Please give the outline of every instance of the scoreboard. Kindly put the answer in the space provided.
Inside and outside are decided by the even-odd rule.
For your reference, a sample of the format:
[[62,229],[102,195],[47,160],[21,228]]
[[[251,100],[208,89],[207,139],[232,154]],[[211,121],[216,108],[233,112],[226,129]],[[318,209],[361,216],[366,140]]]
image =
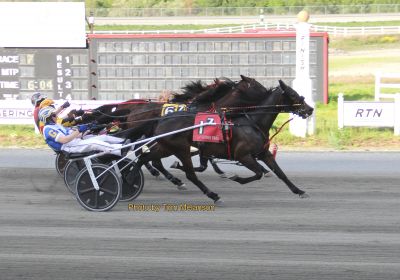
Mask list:
[[[277,86],[280,78],[290,85],[295,77],[296,61],[296,37],[294,32],[282,32],[260,31],[260,32],[233,34],[154,34],[150,35],[128,34],[88,34],[88,49],[52,49],[0,48],[0,99],[28,99],[36,90],[56,99],[70,98],[74,100],[96,99],[101,100],[125,100],[140,96],[140,98],[156,98],[164,90],[177,91],[191,81],[201,80],[210,84],[216,77],[227,77],[233,80],[240,80],[240,74],[254,78],[267,87]],[[310,37],[310,73],[314,100],[327,103],[328,97],[328,34],[323,32],[311,32]]]
[[46,49],[4,48],[0,50],[0,99],[29,99],[33,92],[41,92],[54,99],[64,99],[73,95],[88,99],[88,85],[87,76],[88,66],[87,49]]

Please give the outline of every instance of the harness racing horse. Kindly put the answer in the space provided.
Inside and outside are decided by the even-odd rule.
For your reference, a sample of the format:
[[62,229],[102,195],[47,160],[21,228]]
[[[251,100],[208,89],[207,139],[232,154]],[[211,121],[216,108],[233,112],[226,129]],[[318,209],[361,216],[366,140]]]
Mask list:
[[[282,112],[292,112],[304,118],[308,117],[312,114],[313,110],[297,92],[283,82],[279,81],[280,86],[273,89],[268,90],[252,78],[249,85],[258,97],[264,97],[258,102],[258,106],[233,108],[226,108],[233,124],[232,128],[231,157],[255,173],[255,175],[247,178],[236,176],[229,178],[243,184],[262,178],[262,170],[256,159],[264,162],[280,179],[284,181],[291,191],[301,197],[308,197],[303,190],[299,189],[291,182],[280,168],[268,148],[269,142],[269,131],[278,114]],[[191,158],[190,146],[197,146],[205,156],[212,156],[216,158],[229,159],[225,143],[195,143],[192,138],[193,132],[189,131],[164,137],[159,139],[156,146],[138,159],[138,167],[148,161],[174,155],[180,160],[187,178],[202,190],[201,191],[216,203],[220,200],[219,195],[209,190],[196,176]],[[193,126],[195,115],[188,113],[176,113],[174,118],[166,118],[154,123],[154,135],[159,135],[183,128]],[[134,133],[142,133],[140,130]]]
[[[210,85],[206,85],[199,81],[190,83],[183,88],[183,94],[173,94],[172,103],[187,103],[189,111],[204,111],[208,109],[212,106],[216,108],[223,106],[234,106],[244,104],[256,104],[259,98],[256,93],[252,92],[249,86],[249,78],[241,76],[242,80],[237,83],[225,78],[222,80],[216,79],[214,84]],[[107,104],[93,110],[91,114],[83,118],[83,123],[95,121],[100,124],[109,123],[116,120],[124,131],[113,135],[126,138],[127,132],[125,131],[134,128],[149,120],[160,118],[162,107],[164,103],[156,102],[151,102],[144,100],[128,100],[128,101],[116,104]],[[180,189],[184,189],[182,181],[175,177],[166,170],[159,159],[152,160],[152,166],[147,161],[145,164],[153,176],[160,175],[155,172],[160,171],[163,175]],[[207,166],[207,158],[201,157],[201,166],[195,171],[203,171]],[[216,164],[212,163],[215,171],[219,174],[223,174]],[[265,173],[269,172],[262,167]],[[138,140],[130,138],[133,141]]]

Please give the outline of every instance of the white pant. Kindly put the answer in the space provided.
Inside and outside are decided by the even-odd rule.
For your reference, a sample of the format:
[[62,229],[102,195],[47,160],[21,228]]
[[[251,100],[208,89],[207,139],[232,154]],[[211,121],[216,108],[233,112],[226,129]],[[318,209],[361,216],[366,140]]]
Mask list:
[[83,137],[84,141],[86,139],[94,138],[94,137],[98,140],[106,142],[112,144],[118,144],[123,142],[125,140],[123,139],[118,137],[107,135],[98,135],[88,134]]
[[[76,138],[71,141],[67,143],[62,145],[61,150],[65,151],[69,153],[83,153],[92,151],[96,151],[109,152],[114,155],[121,156],[121,150],[122,144],[116,144],[121,143],[125,140],[124,139],[106,135],[95,136],[89,135],[84,139]],[[113,150],[117,148],[119,150]]]

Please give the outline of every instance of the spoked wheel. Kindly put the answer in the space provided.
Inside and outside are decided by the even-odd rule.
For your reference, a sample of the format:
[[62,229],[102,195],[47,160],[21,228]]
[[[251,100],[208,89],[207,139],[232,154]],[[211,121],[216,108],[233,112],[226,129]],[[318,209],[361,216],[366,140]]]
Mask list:
[[120,198],[121,192],[121,183],[120,179],[114,171],[113,169],[106,170],[110,167],[103,164],[93,164],[92,167],[95,177],[99,176],[103,172],[105,173],[96,179],[99,186],[99,190],[96,190],[93,184],[88,171],[87,168],[82,169],[77,176],[75,185],[76,189],[76,197],[79,203],[87,210],[100,212],[109,210],[113,208]]
[[71,193],[75,194],[75,184],[77,177],[78,173],[83,169],[85,168],[85,164],[83,160],[77,160],[73,161],[69,161],[66,165],[63,176],[64,176],[64,181],[67,188]]
[[144,176],[142,170],[137,168],[136,163],[128,159],[123,159],[118,165],[120,169],[125,168],[121,171],[122,179],[122,192],[121,196],[120,201],[130,201],[138,197],[143,190],[144,182]]
[[[73,160],[75,161],[70,160],[66,165],[63,176],[64,178],[64,182],[67,188],[71,193],[75,194],[75,184],[78,173],[84,168],[85,168],[85,164],[83,160]],[[92,159],[92,163],[97,163],[97,159]]]
[[67,159],[63,153],[57,153],[56,157],[55,162],[56,169],[59,175],[62,176],[63,176],[64,171],[69,160]]

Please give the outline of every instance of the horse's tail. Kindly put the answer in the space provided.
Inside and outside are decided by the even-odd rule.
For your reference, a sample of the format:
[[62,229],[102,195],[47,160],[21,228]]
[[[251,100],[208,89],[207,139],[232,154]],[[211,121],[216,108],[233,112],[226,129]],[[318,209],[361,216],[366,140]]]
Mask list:
[[139,125],[129,129],[124,130],[120,132],[113,134],[113,136],[129,139],[133,142],[144,136],[147,138],[153,136],[154,134],[154,130],[157,124],[158,124],[158,120],[151,120],[149,121],[143,122],[143,123]]

